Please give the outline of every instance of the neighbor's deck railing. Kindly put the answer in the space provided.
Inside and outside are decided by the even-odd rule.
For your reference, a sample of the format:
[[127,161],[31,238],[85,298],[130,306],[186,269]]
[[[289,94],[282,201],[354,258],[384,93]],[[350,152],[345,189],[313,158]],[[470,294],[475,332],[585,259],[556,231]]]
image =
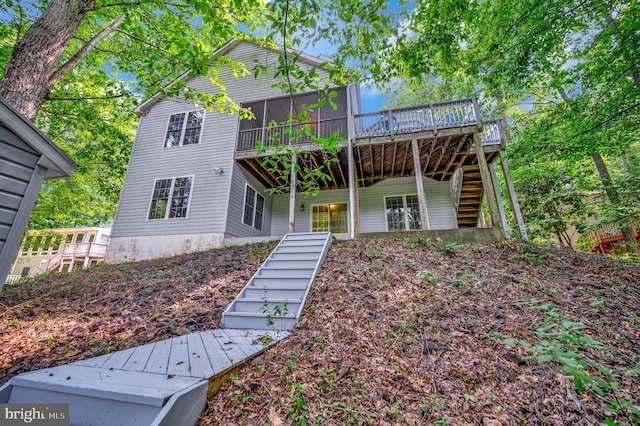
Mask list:
[[59,267],[62,261],[70,258],[74,259],[83,258],[104,259],[105,255],[106,255],[107,245],[95,243],[77,243],[73,244],[65,245],[56,255],[50,258],[43,259],[40,264],[37,274],[41,274],[55,268]]
[[[612,223],[608,224],[601,224],[595,231],[590,233],[589,237],[595,240],[597,244],[592,248],[598,247],[603,255],[606,253],[603,243],[612,243],[617,241],[621,241],[624,239],[624,235],[622,231],[622,227],[616,223]],[[636,238],[640,238],[640,217],[633,217],[629,219],[629,224]]]
[[95,257],[104,257],[106,253],[107,246],[103,244],[91,243],[78,243],[65,246],[62,252],[62,257],[82,257],[86,256]]
[[446,102],[374,112],[354,115],[354,133],[356,138],[363,138],[389,136],[432,130],[436,132],[440,129],[478,125],[480,121],[480,116],[477,104],[474,99],[465,99]]

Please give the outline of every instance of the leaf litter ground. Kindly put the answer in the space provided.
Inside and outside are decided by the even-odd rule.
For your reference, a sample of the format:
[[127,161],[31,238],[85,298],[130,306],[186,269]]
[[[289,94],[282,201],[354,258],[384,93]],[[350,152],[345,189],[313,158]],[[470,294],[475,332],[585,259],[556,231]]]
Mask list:
[[[293,335],[255,359],[223,386],[209,401],[198,425],[370,424],[539,425],[590,424],[638,424],[640,417],[634,413],[640,404],[640,266],[595,255],[587,255],[509,241],[486,244],[447,243],[416,235],[411,237],[335,242],[306,302],[304,314]],[[4,382],[21,371],[62,364],[190,332],[217,327],[221,313],[253,273],[274,244],[212,251],[126,265],[105,265],[87,271],[49,276],[36,281],[9,287],[0,296],[3,346],[0,352],[0,374]],[[576,378],[588,381],[582,390],[576,390]]]

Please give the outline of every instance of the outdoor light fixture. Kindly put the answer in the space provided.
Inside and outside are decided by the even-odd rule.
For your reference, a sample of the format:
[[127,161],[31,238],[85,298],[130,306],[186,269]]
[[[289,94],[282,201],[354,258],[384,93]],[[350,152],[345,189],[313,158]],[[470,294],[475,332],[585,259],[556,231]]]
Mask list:
[[300,211],[303,212],[304,212],[305,208],[304,203],[302,203],[300,207]]
[[219,174],[223,174],[224,170],[222,167],[214,167],[213,170],[214,173]]

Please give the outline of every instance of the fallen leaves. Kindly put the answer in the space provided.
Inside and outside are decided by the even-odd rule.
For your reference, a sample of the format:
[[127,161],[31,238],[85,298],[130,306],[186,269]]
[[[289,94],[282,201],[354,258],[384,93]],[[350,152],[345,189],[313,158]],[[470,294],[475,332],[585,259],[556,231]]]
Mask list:
[[[606,415],[622,423],[629,421],[604,412],[603,399],[589,392],[571,391],[572,382],[550,364],[536,365],[522,348],[491,336],[508,335],[536,344],[536,330],[545,324],[545,313],[521,303],[531,299],[549,304],[569,319],[587,325],[584,334],[606,344],[610,352],[590,352],[586,355],[620,375],[640,363],[640,267],[604,258],[532,246],[523,248],[518,242],[460,245],[451,253],[440,254],[441,246],[409,248],[402,238],[335,242],[309,296],[303,316],[293,335],[249,363],[211,399],[198,425],[317,424],[342,425],[448,424],[493,426],[515,424],[603,424]],[[206,252],[128,265],[104,266],[84,272],[48,277],[23,287],[8,287],[0,296],[1,372],[4,381],[19,372],[65,363],[198,330],[216,328],[222,311],[241,289],[268,251],[263,249],[256,258],[256,247]],[[622,374],[617,393],[631,396],[631,404],[639,405],[640,377]]]

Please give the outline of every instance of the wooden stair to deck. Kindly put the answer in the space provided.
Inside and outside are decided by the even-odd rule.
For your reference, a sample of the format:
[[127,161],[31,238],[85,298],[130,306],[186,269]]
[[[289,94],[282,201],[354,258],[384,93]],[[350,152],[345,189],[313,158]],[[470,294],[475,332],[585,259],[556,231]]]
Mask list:
[[465,167],[463,174],[463,178],[459,203],[457,214],[458,225],[460,228],[465,227],[477,227],[483,194],[483,187],[479,168],[476,163],[475,165]]
[[306,297],[318,271],[324,262],[333,238],[330,233],[295,233],[286,235],[232,303],[228,307],[222,315],[221,324],[224,328],[287,330],[292,329],[300,318]]

